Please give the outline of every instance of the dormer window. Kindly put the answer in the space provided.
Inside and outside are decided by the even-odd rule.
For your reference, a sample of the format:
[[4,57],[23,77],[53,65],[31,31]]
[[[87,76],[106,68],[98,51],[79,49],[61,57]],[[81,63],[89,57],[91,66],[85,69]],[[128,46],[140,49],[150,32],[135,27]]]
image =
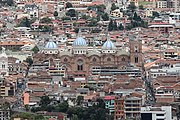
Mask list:
[[136,53],[137,51],[138,53],[138,47],[136,45],[134,49]]

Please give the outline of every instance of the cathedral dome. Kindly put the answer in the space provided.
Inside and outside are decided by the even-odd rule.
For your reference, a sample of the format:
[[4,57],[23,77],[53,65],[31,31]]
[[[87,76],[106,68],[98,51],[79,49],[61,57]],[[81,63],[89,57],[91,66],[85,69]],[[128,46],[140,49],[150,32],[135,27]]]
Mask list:
[[56,43],[52,41],[49,41],[45,46],[46,49],[56,49],[57,47]]
[[111,41],[109,36],[108,35],[107,40],[103,45],[102,48],[105,49],[110,49],[108,50],[116,49],[116,47],[112,41]]
[[87,46],[86,40],[84,38],[80,37],[76,38],[77,39],[73,42],[73,46]]

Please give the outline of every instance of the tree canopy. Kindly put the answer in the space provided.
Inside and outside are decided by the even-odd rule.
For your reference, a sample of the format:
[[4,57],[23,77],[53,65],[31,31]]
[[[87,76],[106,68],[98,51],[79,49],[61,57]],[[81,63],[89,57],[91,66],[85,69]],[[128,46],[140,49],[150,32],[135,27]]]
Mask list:
[[118,30],[117,23],[114,19],[114,21],[111,19],[108,26],[108,31]]
[[101,16],[104,21],[108,21],[109,19],[109,15],[106,13],[105,13]]
[[27,65],[30,66],[33,64],[33,61],[31,57],[28,57],[28,59],[27,57],[25,61],[29,64]]
[[111,7],[111,11],[118,9],[118,7],[114,4],[116,3],[112,3]]
[[39,48],[37,46],[33,46],[35,47],[31,50],[35,53],[38,53],[39,52]]
[[66,13],[66,15],[72,17],[76,17],[76,11],[73,9],[69,9]]
[[26,17],[24,18],[20,21],[20,22],[18,26],[21,27],[30,27],[31,24],[28,18]]
[[49,17],[45,17],[41,19],[40,22],[41,23],[52,23],[51,19]]
[[132,12],[134,12],[137,7],[136,7],[134,2],[130,2],[129,6],[127,8]]
[[67,1],[65,9],[66,8],[72,8],[73,6],[69,1],[68,3]]
[[55,18],[56,17],[58,16],[58,12],[56,11],[55,10],[53,14]]

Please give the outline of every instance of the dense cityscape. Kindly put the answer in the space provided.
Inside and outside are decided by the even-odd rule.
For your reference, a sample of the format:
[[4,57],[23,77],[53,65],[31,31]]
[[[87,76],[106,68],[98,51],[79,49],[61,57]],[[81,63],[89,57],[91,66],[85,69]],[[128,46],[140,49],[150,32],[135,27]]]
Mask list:
[[0,0],[0,120],[180,120],[180,0]]

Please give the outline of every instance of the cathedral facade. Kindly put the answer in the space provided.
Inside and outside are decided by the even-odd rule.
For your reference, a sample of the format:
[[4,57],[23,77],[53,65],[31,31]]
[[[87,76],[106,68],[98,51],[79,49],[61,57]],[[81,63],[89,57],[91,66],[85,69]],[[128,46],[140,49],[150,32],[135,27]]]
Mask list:
[[73,42],[72,47],[71,49],[63,48],[65,49],[59,49],[56,44],[52,41],[49,41],[45,46],[43,50],[33,56],[33,59],[34,63],[44,64],[42,63],[48,61],[49,65],[49,68],[60,69],[60,68],[65,70],[67,75],[73,77],[87,77],[92,74],[93,70],[100,69],[116,69],[120,70],[125,69],[130,63],[135,65],[141,67],[142,61],[142,45],[141,41],[134,40],[130,40],[129,44],[130,51],[126,51],[121,49],[117,49],[113,42],[112,42],[108,36],[106,41],[101,48],[90,48],[87,44],[85,39],[80,36],[78,36],[76,40]]

